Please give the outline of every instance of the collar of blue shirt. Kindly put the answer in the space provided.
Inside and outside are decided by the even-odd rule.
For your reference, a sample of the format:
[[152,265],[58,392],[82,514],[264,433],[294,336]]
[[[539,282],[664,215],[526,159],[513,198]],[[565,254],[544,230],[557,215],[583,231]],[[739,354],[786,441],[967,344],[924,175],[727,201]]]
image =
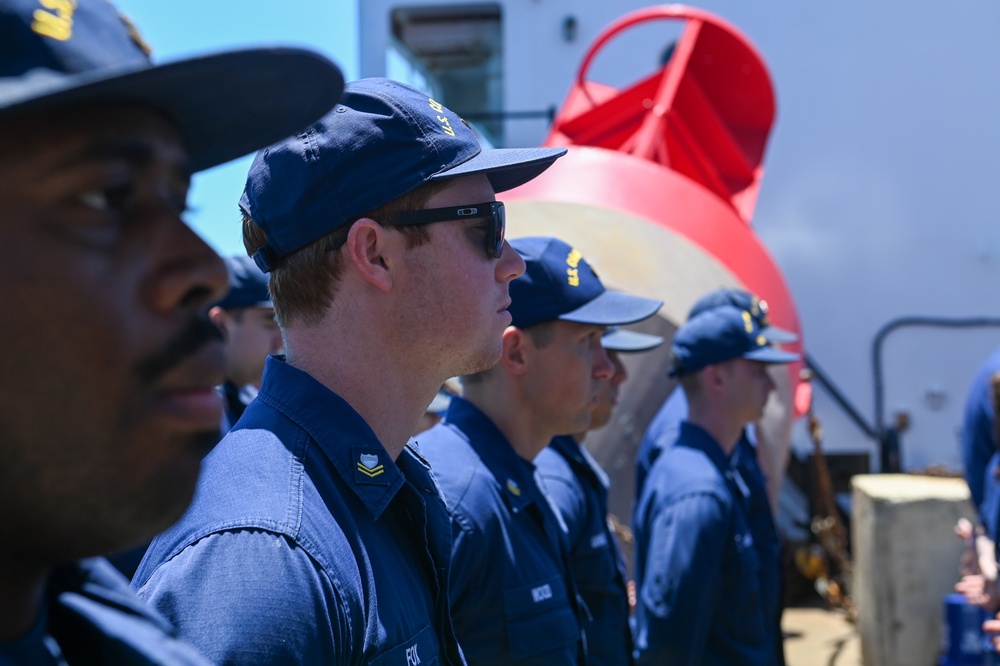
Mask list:
[[518,511],[540,499],[533,476],[534,472],[534,464],[519,457],[505,436],[487,416],[470,402],[458,397],[452,399],[445,420],[445,424],[452,426],[467,437],[471,446],[500,485],[507,491],[503,493],[513,511]]

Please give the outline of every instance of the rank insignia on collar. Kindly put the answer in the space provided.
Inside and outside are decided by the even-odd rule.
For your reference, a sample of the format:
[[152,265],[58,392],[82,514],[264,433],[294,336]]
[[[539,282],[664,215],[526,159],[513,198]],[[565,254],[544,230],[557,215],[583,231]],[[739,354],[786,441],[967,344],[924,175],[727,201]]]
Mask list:
[[355,481],[358,483],[384,485],[388,484],[385,467],[381,460],[381,456],[378,451],[371,449],[361,449],[355,448],[353,451],[353,456],[356,461],[356,466]]
[[358,461],[357,466],[358,471],[371,478],[381,475],[384,471],[384,466],[379,463],[379,457],[375,454],[361,454]]
[[508,479],[506,486],[509,492],[516,497],[519,497],[521,494],[521,490],[518,484],[512,479]]

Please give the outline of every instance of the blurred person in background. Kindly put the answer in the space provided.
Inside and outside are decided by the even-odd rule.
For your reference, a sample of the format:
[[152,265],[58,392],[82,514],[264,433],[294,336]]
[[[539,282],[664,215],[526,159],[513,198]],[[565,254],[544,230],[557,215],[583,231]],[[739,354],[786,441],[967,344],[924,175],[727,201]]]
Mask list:
[[629,623],[630,605],[625,564],[608,513],[609,477],[583,445],[587,432],[609,425],[617,401],[619,388],[629,377],[619,354],[647,351],[662,345],[662,337],[614,327],[603,334],[601,341],[613,368],[612,375],[601,378],[596,401],[591,408],[590,428],[574,434],[557,436],[534,460],[542,483],[542,488],[565,522],[569,537],[571,570],[590,614],[585,629],[588,641],[588,664],[607,666],[632,663],[632,637]]

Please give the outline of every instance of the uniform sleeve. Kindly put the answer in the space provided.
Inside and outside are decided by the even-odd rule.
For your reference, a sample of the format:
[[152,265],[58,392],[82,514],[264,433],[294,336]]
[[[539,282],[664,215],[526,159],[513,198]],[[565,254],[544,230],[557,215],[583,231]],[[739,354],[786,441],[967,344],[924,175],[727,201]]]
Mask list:
[[[481,596],[477,593],[480,588],[480,577],[490,570],[485,565],[483,554],[486,549],[483,538],[467,519],[460,515],[452,515],[453,536],[449,592],[452,609],[463,608],[467,605],[474,605]],[[454,622],[459,623],[457,616]]]
[[681,422],[687,418],[688,410],[687,400],[682,390],[678,386],[670,395],[649,424],[641,442],[636,457],[636,500],[637,502],[646,479],[654,463],[663,451],[673,446],[679,434]]
[[661,508],[651,521],[645,571],[638,595],[636,646],[639,664],[670,664],[674,666],[695,666],[703,662],[713,614],[721,602],[721,568],[726,536],[729,530],[728,516],[720,499],[712,494],[693,494]]
[[345,663],[344,657],[355,652],[342,595],[330,579],[303,550],[283,536],[263,531],[240,530],[213,534],[195,543],[158,567],[138,591],[139,595],[167,617],[177,627],[182,638],[193,644],[215,664]]

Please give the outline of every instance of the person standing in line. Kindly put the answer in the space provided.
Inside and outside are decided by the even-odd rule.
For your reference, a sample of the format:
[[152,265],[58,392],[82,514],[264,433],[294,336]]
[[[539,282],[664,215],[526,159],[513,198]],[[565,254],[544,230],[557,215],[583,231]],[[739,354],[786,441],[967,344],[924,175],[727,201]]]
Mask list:
[[[763,583],[762,590],[766,617],[777,639],[777,665],[784,664],[784,649],[781,625],[783,610],[783,589],[782,546],[769,496],[767,480],[758,459],[759,444],[756,423],[751,423],[744,430],[731,459],[732,464],[745,483],[748,503],[748,520],[760,562]],[[637,502],[648,471],[659,455],[676,442],[681,423],[687,418],[688,404],[684,391],[679,386],[674,389],[648,426],[636,456]],[[749,313],[766,338],[774,344],[793,343],[798,337],[793,333],[770,324],[767,302],[748,292],[731,288],[722,288],[708,293],[697,301],[689,313],[689,320],[704,312],[720,306],[734,306]]]
[[238,420],[257,393],[261,382],[266,358],[282,349],[281,332],[274,317],[274,306],[268,290],[268,278],[248,256],[234,256],[227,258],[230,288],[225,297],[210,308],[208,317],[222,332],[225,341],[226,377],[220,388],[224,404],[223,432],[227,432]]
[[433,468],[449,506],[454,528],[451,604],[458,635],[470,664],[541,665],[586,663],[585,612],[573,578],[566,527],[537,484],[533,461],[555,436],[586,430],[602,384],[615,372],[600,341],[607,327],[647,319],[658,310],[662,302],[606,290],[580,252],[557,238],[519,238],[511,242],[526,263],[526,272],[510,285],[512,323],[503,334],[500,362],[496,367],[462,379],[463,396],[453,398],[443,423],[415,437]]
[[0,369],[6,388],[0,408],[0,664],[206,664],[161,615],[144,606],[102,555],[141,544],[176,520],[189,505],[204,454],[218,441],[221,404],[214,388],[223,377],[222,340],[206,316],[207,306],[222,295],[227,280],[223,262],[183,221],[191,175],[262,147],[315,121],[334,105],[344,84],[340,71],[323,56],[296,49],[260,49],[211,55],[155,66],[136,28],[104,0],[0,0],[0,223],[8,249],[0,266],[8,306],[0,316],[4,332]]
[[645,482],[635,515],[635,571],[637,592],[636,655],[637,664],[728,664],[734,666],[761,666],[777,664],[780,639],[768,616],[765,578],[749,521],[749,488],[731,459],[746,426],[758,420],[775,385],[768,372],[768,365],[797,361],[799,356],[774,348],[750,312],[726,304],[698,314],[677,330],[672,344],[673,362],[670,375],[678,378],[688,400],[688,417],[681,425],[677,441],[657,458]]
[[236,425],[208,457],[195,501],[183,520],[153,542],[132,584],[217,663],[277,664],[464,663],[447,604],[451,566],[451,528],[444,500],[419,449],[406,443],[439,387],[451,376],[484,370],[498,363],[504,330],[510,322],[508,286],[524,269],[524,263],[505,241],[505,209],[494,195],[533,179],[566,152],[562,149],[482,149],[472,130],[450,110],[420,91],[385,78],[349,82],[340,104],[310,128],[260,152],[252,164],[241,203],[246,251],[266,273],[287,355],[267,358],[261,390]]
[[652,350],[664,342],[662,337],[614,327],[605,332],[601,341],[614,370],[610,377],[601,377],[596,402],[591,408],[591,421],[588,428],[576,434],[558,436],[534,459],[543,490],[556,508],[567,527],[572,573],[591,616],[584,629],[588,638],[588,664],[604,666],[628,664],[632,662],[632,639],[629,618],[631,613],[624,560],[609,522],[608,509],[609,480],[605,471],[583,445],[587,432],[607,425],[617,404],[619,387],[629,378],[619,354]]

